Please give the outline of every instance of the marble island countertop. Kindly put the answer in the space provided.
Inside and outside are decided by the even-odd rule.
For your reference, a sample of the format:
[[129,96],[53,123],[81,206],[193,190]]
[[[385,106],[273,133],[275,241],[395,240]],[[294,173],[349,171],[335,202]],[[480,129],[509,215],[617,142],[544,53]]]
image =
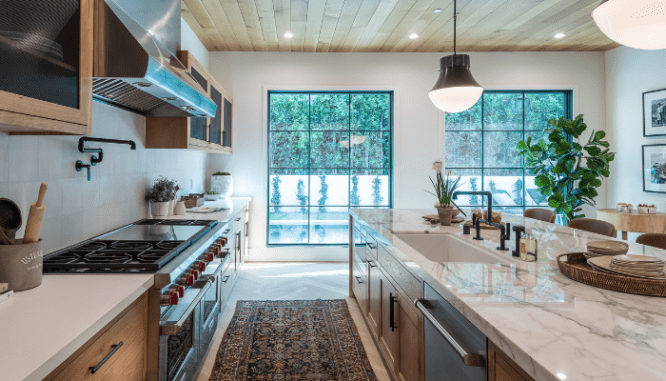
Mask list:
[[[449,227],[428,224],[421,216],[433,214],[434,210],[382,210],[352,209],[351,214],[415,275],[429,284],[529,374],[537,380],[594,380],[649,381],[666,380],[666,298],[640,296],[610,291],[584,285],[564,277],[557,268],[556,257],[561,254],[585,250],[588,240],[607,240],[611,238],[517,216],[503,215],[503,222],[531,227],[539,243],[539,261],[533,264],[511,257],[511,251],[503,252],[496,250],[499,240],[499,230],[482,230],[483,241],[472,240],[474,229],[471,235],[463,235],[460,223]],[[449,262],[436,260],[430,253],[443,248],[435,234],[447,234],[448,243],[474,248],[492,259],[484,263],[468,263],[458,255]],[[651,255],[666,259],[666,251],[631,243],[629,253]],[[506,247],[515,247],[514,233]]]

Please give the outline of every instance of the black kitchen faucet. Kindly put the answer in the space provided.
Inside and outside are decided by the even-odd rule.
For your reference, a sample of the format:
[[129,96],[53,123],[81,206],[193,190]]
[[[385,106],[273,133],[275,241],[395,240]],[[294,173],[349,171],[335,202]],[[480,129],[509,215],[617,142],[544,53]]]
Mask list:
[[505,247],[505,241],[510,239],[511,233],[511,228],[509,223],[506,223],[506,226],[492,221],[493,216],[492,213],[492,193],[488,191],[459,191],[453,193],[452,197],[453,201],[457,199],[459,195],[476,195],[487,196],[488,214],[488,219],[478,218],[473,214],[472,216],[473,220],[473,225],[476,231],[476,236],[472,239],[479,240],[483,240],[480,234],[480,224],[484,223],[488,225],[498,227],[500,230],[500,246],[496,249],[504,251],[508,251],[509,249]]

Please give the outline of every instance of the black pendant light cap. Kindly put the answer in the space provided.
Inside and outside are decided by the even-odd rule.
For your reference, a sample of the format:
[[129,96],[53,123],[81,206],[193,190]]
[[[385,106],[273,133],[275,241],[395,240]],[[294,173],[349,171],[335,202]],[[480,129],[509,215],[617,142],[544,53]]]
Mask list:
[[475,87],[482,88],[470,73],[470,56],[465,54],[455,54],[441,58],[441,71],[437,82],[431,91],[444,88],[461,87]]

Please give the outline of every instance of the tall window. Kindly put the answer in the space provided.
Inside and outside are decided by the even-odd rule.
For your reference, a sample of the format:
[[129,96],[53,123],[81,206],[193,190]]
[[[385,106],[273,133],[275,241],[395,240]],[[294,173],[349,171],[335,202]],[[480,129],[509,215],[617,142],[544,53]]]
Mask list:
[[[477,104],[465,112],[446,115],[446,156],[445,167],[455,175],[460,175],[465,184],[460,190],[489,191],[493,193],[493,208],[507,213],[520,214],[528,207],[547,207],[547,202],[538,192],[531,174],[523,169],[523,159],[517,155],[516,144],[531,135],[533,140],[547,137],[544,131],[550,118],[571,117],[571,91],[486,91]],[[479,196],[461,196],[456,205],[461,206],[481,207],[486,204],[486,200]]]
[[268,144],[269,150],[268,193],[268,229],[267,240],[269,245],[318,244],[348,244],[348,211],[350,207],[387,208],[392,205],[391,155],[392,151],[392,115],[393,93],[387,92],[269,92],[269,123]]

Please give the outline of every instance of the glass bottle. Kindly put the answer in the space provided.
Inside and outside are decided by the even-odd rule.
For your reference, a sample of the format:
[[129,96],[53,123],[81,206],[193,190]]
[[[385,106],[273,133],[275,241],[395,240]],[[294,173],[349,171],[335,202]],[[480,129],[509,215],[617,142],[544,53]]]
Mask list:
[[520,258],[525,261],[530,262],[536,262],[538,255],[538,244],[537,239],[533,236],[531,228],[526,228],[525,235],[521,238],[520,247]]

